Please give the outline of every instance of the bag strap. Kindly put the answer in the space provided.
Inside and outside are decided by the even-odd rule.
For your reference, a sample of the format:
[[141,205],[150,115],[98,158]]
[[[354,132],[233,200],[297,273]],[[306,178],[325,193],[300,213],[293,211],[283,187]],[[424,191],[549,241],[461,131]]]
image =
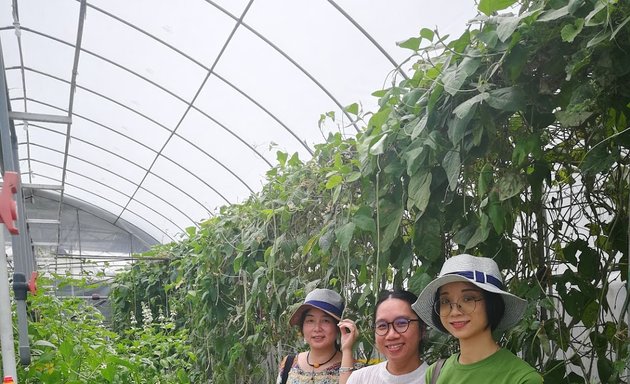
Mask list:
[[288,379],[288,375],[291,368],[292,367],[295,356],[296,355],[288,355],[285,360],[282,372],[282,384],[286,384],[286,383]]
[[442,367],[444,364],[446,360],[447,359],[441,358],[436,363],[436,365],[433,371],[432,377],[431,380],[431,384],[436,384],[437,382],[438,377]]

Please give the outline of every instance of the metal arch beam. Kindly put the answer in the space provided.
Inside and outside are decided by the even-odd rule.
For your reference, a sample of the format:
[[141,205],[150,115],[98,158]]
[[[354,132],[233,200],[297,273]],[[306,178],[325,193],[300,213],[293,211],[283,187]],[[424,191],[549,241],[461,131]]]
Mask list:
[[[78,88],[86,91],[111,102],[140,116],[147,120],[164,129],[168,132],[173,132],[162,124],[134,109],[124,104],[86,87],[78,86]],[[189,140],[179,135],[176,135],[181,139],[194,147],[213,160],[224,169],[231,174],[246,187],[249,191],[253,193],[253,189],[243,180],[224,164],[213,156],[208,153]],[[138,144],[155,153],[159,153],[143,143],[105,125],[82,115],[74,113],[74,115],[98,125],[130,140]],[[182,168],[188,173],[210,188],[216,193],[225,201],[229,204],[229,200],[213,187],[204,180],[187,169]],[[26,68],[27,70],[58,81],[67,83],[67,81],[46,73],[30,68]],[[198,111],[202,114],[218,125],[228,130],[225,126],[210,116],[201,111]],[[29,98],[28,100],[34,102],[56,109],[63,111],[61,108]],[[234,137],[239,139],[246,147],[251,147],[235,134]],[[270,167],[271,165],[264,157],[254,150]],[[161,156],[176,164],[178,163],[164,155]]]
[[201,83],[197,91],[187,106],[179,121],[172,131],[169,137],[165,142],[157,155],[151,164],[148,171],[143,178],[137,185],[137,188],[130,198],[125,208],[127,207],[130,202],[134,199],[137,192],[146,179],[157,160],[164,150],[190,111],[192,106],[198,97],[220,59],[227,48],[240,23],[247,12],[253,1],[254,0],[250,0],[241,17],[225,43],[203,81]]
[[[221,8],[217,6],[216,6],[217,5],[209,1],[210,4],[214,5],[218,8],[221,9],[223,8]],[[96,8],[91,5],[89,5],[90,7],[94,8]],[[250,28],[250,30],[254,31],[254,30]],[[145,33],[147,32],[143,31],[141,32]],[[258,33],[257,35],[260,37],[261,37]],[[136,28],[138,27],[133,26]],[[269,42],[266,40],[265,40],[265,41]],[[228,14],[230,13],[225,13]],[[245,26],[247,27],[246,24]],[[226,79],[221,79],[224,80]],[[242,92],[241,90],[240,92]]]
[[[104,148],[76,137],[73,137],[73,139],[98,148],[116,157],[133,165],[146,172],[148,169],[128,159],[117,153],[108,150]],[[168,180],[157,174],[151,173],[157,178],[163,181],[184,194],[194,201],[210,215],[213,213],[203,204],[190,194]],[[229,203],[215,188],[208,184],[198,176],[192,173],[173,160],[166,156],[162,156],[166,159],[184,171],[201,181],[225,201]],[[80,115],[76,114],[74,115],[85,119],[85,120],[109,130],[116,131],[90,119],[83,117]],[[33,125],[34,127],[58,134],[60,133],[41,126],[37,125]],[[125,178],[117,174],[114,174],[133,185],[138,184],[135,182]],[[95,166],[100,167],[86,160],[70,155],[74,158]],[[53,106],[30,99],[30,101],[51,107]],[[143,144],[139,143],[151,151],[156,152],[152,149]],[[135,140],[122,134],[121,135],[135,142]],[[37,145],[40,147],[49,149],[51,149],[42,145]],[[146,191],[149,190],[142,188]]]
[[[176,210],[197,226],[198,226],[194,220],[185,213],[178,208],[161,197],[146,189],[147,188],[142,188],[142,189],[168,205]],[[116,190],[108,185],[88,176],[84,175],[78,173],[73,171],[68,171],[77,175],[85,178],[109,189],[116,191]],[[71,157],[89,164],[93,166],[117,176],[114,172],[90,162],[86,160],[81,159],[71,155],[68,155]],[[60,151],[47,147],[34,143],[30,144],[56,153],[61,153]],[[59,168],[59,167],[47,162],[42,161],[35,159],[31,159],[33,161]],[[171,221],[160,213],[144,204],[143,205],[168,220],[173,224],[178,227],[175,223]],[[132,197],[119,191],[117,191],[123,195],[127,198]],[[131,184],[136,184],[120,176],[123,180],[131,182]],[[135,200],[139,202],[141,201]]]
[[[349,120],[354,127],[356,132],[360,131],[354,120],[341,104],[332,94],[329,90],[325,87],[309,72],[292,58],[285,52],[264,36],[255,29],[247,24],[243,22],[239,23],[275,50],[298,69],[306,76],[333,101]],[[235,16],[225,10],[210,0],[204,0],[223,12],[228,16],[236,21],[238,21]]]
[[[229,173],[248,189],[252,193],[255,191],[239,176],[232,170],[222,162],[187,138],[175,133],[175,135],[204,154],[215,162]],[[198,108],[193,106],[192,108],[216,124],[229,133],[253,152],[266,163],[269,167],[273,166],[266,158],[248,143],[222,123]],[[97,92],[89,88],[77,85],[77,88],[84,90],[105,99],[146,119],[169,132],[172,132],[169,128],[134,109],[126,105]],[[163,87],[121,65],[96,54],[91,53],[86,50],[82,51],[89,53],[109,63],[134,75],[166,92],[186,104],[185,100]],[[38,70],[27,67],[9,67],[7,70],[17,69],[26,70],[54,79],[61,82],[68,83],[68,81]],[[94,121],[88,118],[75,113],[76,115],[110,130],[131,140],[155,152],[155,151],[142,143],[119,132]],[[210,188],[222,198],[228,204],[229,200],[205,181],[188,170],[184,170]],[[22,29],[70,46],[72,45],[48,35],[36,32],[27,28]],[[286,124],[280,122],[278,118],[273,115],[270,116],[286,128]],[[168,159],[175,164],[179,164],[166,156],[162,155],[163,157]],[[305,147],[311,154],[312,152],[311,148]],[[60,109],[59,107],[47,105],[56,109]],[[27,100],[38,102],[32,99]],[[2,30],[7,28],[0,28]]]
[[[79,59],[81,52],[81,47],[83,35],[83,30],[86,12],[86,0],[80,0],[80,4],[79,11],[77,31],[70,85],[70,89],[67,113],[68,117],[71,119],[74,107],[74,100],[76,89],[79,63]],[[61,218],[63,203],[65,192],[65,187],[67,171],[67,165],[69,152],[72,124],[68,123],[66,127],[65,143],[63,157],[62,173],[60,182],[61,186],[58,213],[57,217]],[[57,229],[57,242],[59,243],[61,236],[61,225]]]
[[[130,23],[104,10],[93,5],[89,5],[90,7],[123,24],[156,41],[177,53],[200,67],[206,71],[214,73],[216,75],[216,71],[211,71],[210,68],[173,46],[133,24]],[[265,108],[260,108],[276,121],[291,135],[310,153],[313,153],[311,148],[292,130],[285,124],[280,121],[281,120]],[[227,85],[232,87],[240,93],[242,94],[242,92],[226,81]],[[220,7],[217,7],[223,12],[227,12]],[[255,105],[259,106],[260,102],[254,102]],[[253,100],[250,96],[247,96],[248,99]],[[196,110],[199,111],[196,107],[192,107]],[[238,21],[235,17],[234,21]],[[232,131],[227,130],[232,134]],[[234,17],[230,14],[232,18]]]
[[[314,151],[294,132],[283,122],[266,108],[262,107],[260,103],[230,83],[225,81],[223,77],[217,75],[217,72],[212,73],[242,95],[246,95],[247,99],[257,106],[268,115],[288,132],[312,155]],[[82,51],[100,59],[129,73],[135,76],[167,93],[185,104],[190,103],[171,91],[140,74],[128,68],[109,59],[83,48]],[[130,27],[159,42],[171,49],[205,70],[209,72],[209,68],[191,57],[165,42],[131,24],[92,5],[88,5]],[[195,106],[190,106],[196,111],[202,114],[213,121],[231,135],[241,142],[271,167],[273,166],[269,161],[252,146],[223,124]],[[21,29],[72,47],[72,44],[66,42],[52,36],[25,27]],[[208,156],[223,166],[223,164],[209,155]],[[185,138],[179,135],[177,135],[184,140],[189,141]],[[79,88],[87,90],[87,88],[79,87]],[[2,30],[8,28],[0,28]],[[29,70],[39,72],[32,69]],[[245,185],[252,191],[250,187]]]
[[[157,178],[176,189],[194,201],[210,215],[212,215],[212,212],[194,197],[175,184],[157,174],[151,173]],[[73,137],[74,140],[78,141],[102,150],[116,157],[133,165],[146,172],[148,170],[140,165],[116,153],[81,139]],[[105,171],[126,181],[133,185],[137,183],[92,162],[72,155],[68,155],[73,158]],[[40,144],[32,143],[30,144],[32,145],[60,153],[60,151],[45,146]],[[60,133],[41,126],[33,125],[33,127],[51,132],[52,133],[58,134]],[[160,199],[162,198],[145,188],[141,188],[145,191]],[[166,204],[177,210],[187,217],[187,215],[182,212],[174,205],[170,203]],[[175,165],[179,165],[173,162]]]
[[[145,144],[105,125],[82,115],[75,113],[74,115],[119,135],[141,146],[154,153],[158,153],[156,151]],[[161,156],[166,159],[183,170],[185,172],[189,174],[198,180],[212,190],[227,203],[230,203],[226,197],[200,177],[189,170],[183,167],[166,155]],[[27,100],[56,109],[60,109],[58,107],[32,99]],[[199,203],[208,213],[212,213],[203,204]],[[122,159],[127,160],[118,154],[108,151],[113,154]],[[250,191],[252,191],[247,184],[243,183]],[[220,163],[224,169],[228,169],[224,165]],[[141,169],[145,170],[147,169],[138,165]],[[95,146],[106,151],[103,147]],[[158,177],[162,179],[158,174],[153,174]],[[178,186],[174,188],[181,190]],[[184,192],[187,195],[194,199],[193,197]],[[87,91],[92,92],[91,90],[87,89]],[[73,139],[79,140],[77,137]],[[170,184],[174,186],[172,183],[168,182]],[[136,165],[133,161],[132,164]],[[41,74],[45,76],[47,74]],[[239,180],[242,180],[238,177]]]
[[[133,243],[138,243],[146,248],[150,248],[156,244],[162,243],[156,237],[150,234],[144,229],[137,225],[125,220],[121,220],[118,222],[114,222],[117,215],[94,204],[67,195],[64,204],[74,209],[96,217],[117,228],[130,236],[131,249],[133,252]],[[47,189],[31,189],[30,195],[38,199],[43,199],[55,202],[59,200],[59,193],[55,191]],[[27,190],[29,187],[25,185]]]
[[[240,88],[226,79],[215,71],[213,75],[232,88],[255,105],[288,131],[303,145],[311,156],[314,156],[314,151],[310,148],[306,142],[301,139],[283,122],[272,113],[265,107],[256,100],[246,93]],[[201,113],[205,115],[205,113],[197,108],[193,106],[194,109]],[[209,116],[206,117],[210,118]]]
[[[18,0],[12,0],[13,18],[13,25],[15,32],[17,41],[19,56],[20,69],[23,94],[24,98],[27,99],[27,94],[26,81],[24,67],[24,61],[23,50],[20,27],[21,29],[19,14]],[[25,99],[23,106],[23,111],[28,111]],[[29,141],[29,136],[28,132],[26,133],[27,141]],[[27,146],[27,152],[30,158],[29,148]],[[30,162],[28,162],[27,165],[30,172]],[[29,182],[33,182],[32,181],[29,175]]]
[[332,0],[327,1],[339,12],[347,19],[351,22],[352,25],[356,28],[377,48],[403,77],[406,81],[409,79],[406,73],[402,70],[400,66],[370,34],[357,22],[342,8]]
[[[123,208],[121,205],[113,201],[106,197],[71,183],[66,183],[67,185],[78,189],[100,198],[111,203],[116,206]],[[138,214],[133,211],[128,209],[127,211],[131,213],[135,216],[147,223],[154,228],[159,232],[163,234],[167,237],[172,241],[174,238],[162,229],[158,227],[150,221]],[[48,175],[40,174],[33,171],[33,175],[57,182],[61,181]],[[36,162],[51,166],[51,167],[60,168],[59,166],[53,164],[49,164],[45,162],[39,160],[33,159],[34,162]],[[74,196],[70,195],[72,198],[85,204],[95,205],[84,200]],[[152,211],[152,209],[141,202],[137,201],[142,205],[146,207]],[[159,215],[170,221],[169,219],[163,216],[159,212],[155,212]],[[173,223],[176,227],[181,229],[179,226]],[[115,224],[115,222],[111,224]]]
[[9,118],[15,121],[16,120],[42,122],[58,124],[72,124],[72,119],[68,116],[62,116],[46,114],[35,113],[21,112],[9,111]]
[[[185,232],[185,228],[183,228],[174,222],[166,216],[156,211],[147,205],[138,200],[133,200],[156,213],[168,221],[176,227],[183,233]],[[90,177],[83,175],[77,173],[73,171],[67,170],[67,172],[83,177],[89,180],[107,187],[107,188],[112,189],[112,188],[105,185]],[[69,184],[70,185],[96,196],[103,198],[105,197],[94,192],[81,187],[75,185]],[[60,168],[53,164],[42,161],[41,160],[33,159],[33,161],[53,167]],[[120,207],[120,204],[115,203],[113,200],[106,198],[107,201],[115,204]],[[122,194],[126,197],[130,197],[127,194]],[[157,198],[165,202],[165,199]],[[185,217],[190,220],[192,220],[187,216]],[[120,218],[119,216],[117,220]]]
[[[171,91],[140,74],[122,65],[86,49],[81,49],[84,53],[89,54],[135,76],[170,95],[185,104],[189,103]],[[252,151],[260,158],[271,167],[273,166],[267,159],[252,146],[222,123],[193,105],[193,109],[202,114],[215,123]],[[253,193],[253,189],[227,166],[191,141],[181,135],[175,134],[180,138],[196,148],[205,155],[210,158],[231,174],[249,190]],[[135,113],[147,119],[171,133],[169,128],[152,120],[133,109],[123,104],[105,96],[89,88],[77,85],[77,88],[84,90],[110,101]],[[20,69],[24,72],[26,70],[54,79],[61,82],[68,83],[68,81],[29,67],[10,67],[6,70]],[[57,38],[28,28],[21,29],[71,47],[73,47],[73,45]],[[276,121],[282,126],[288,129],[288,127],[275,116],[267,112]],[[305,147],[311,154],[312,152],[311,148]],[[255,105],[260,105],[256,101]],[[8,28],[0,28],[2,30]],[[264,108],[263,111],[268,111]]]
[[125,255],[125,256],[104,255],[90,254],[83,253],[81,254],[66,253],[57,255],[68,259],[89,259],[111,261],[119,261],[140,260],[163,261],[169,260],[168,257],[142,256]]
[[[213,156],[209,155],[206,151],[204,151],[195,144],[189,140],[179,135],[178,135],[181,139],[185,141],[194,146],[207,156],[213,159],[225,169],[227,170],[243,183],[252,193],[253,191],[247,184],[231,170],[222,163],[216,160]],[[157,122],[151,119],[147,116],[143,115],[137,111],[124,105],[97,93],[89,89],[79,86],[76,88],[84,89],[95,94],[99,96],[107,99],[125,108],[129,109],[138,114],[158,125],[163,127],[164,129],[168,129]],[[208,184],[203,180],[198,177],[198,176],[191,173],[191,174],[217,193],[220,196],[228,203],[230,202],[215,189],[215,188]],[[37,73],[53,78],[59,81],[66,82],[65,80],[43,73],[39,71],[33,70],[29,68],[19,68],[22,70],[30,70]],[[202,114],[224,128],[229,131],[225,126],[213,118],[202,111],[200,111]],[[166,156],[162,155],[162,156],[181,168],[181,165]],[[171,185],[173,184],[165,180],[156,174],[155,176],[165,181]],[[237,138],[242,141],[242,139],[236,135],[232,134]],[[199,204],[205,209],[208,210],[203,204]],[[113,130],[112,131],[122,135],[120,132]],[[160,87],[162,89],[173,94],[164,88]],[[52,38],[51,36],[44,35],[45,37]],[[127,70],[129,70],[118,65],[114,63],[116,65]],[[183,169],[187,172],[191,172],[189,170]],[[267,160],[267,164],[271,166],[271,165]],[[174,187],[181,191],[178,187]],[[189,195],[185,192],[182,192],[187,195]],[[208,212],[210,215],[211,213],[209,210]],[[58,39],[52,39],[59,41]],[[242,93],[239,89],[238,91]],[[132,139],[127,136],[127,138]],[[249,146],[246,142],[245,144]],[[145,80],[149,80],[145,78]],[[265,158],[261,156],[261,158]],[[180,210],[176,208],[178,211]],[[89,120],[91,119],[86,119]]]

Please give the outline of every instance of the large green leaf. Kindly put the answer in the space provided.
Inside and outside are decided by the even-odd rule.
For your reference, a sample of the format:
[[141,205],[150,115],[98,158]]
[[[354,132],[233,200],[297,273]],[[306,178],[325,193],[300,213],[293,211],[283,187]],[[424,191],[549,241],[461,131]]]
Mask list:
[[426,155],[425,150],[425,141],[421,139],[416,139],[404,150],[401,156],[406,163],[407,167],[407,174],[411,175],[415,173],[418,168],[420,167],[423,162]]
[[327,181],[325,187],[326,189],[330,189],[334,188],[343,182],[343,178],[342,176],[338,174],[333,174],[335,175],[330,176]]
[[378,218],[379,222],[377,223],[379,228],[384,228],[393,224],[399,224],[402,217],[403,207],[399,205],[400,200],[396,199],[392,199],[390,195],[388,198],[381,198],[379,201],[379,214]]
[[468,131],[469,124],[475,114],[477,104],[473,104],[468,110],[467,108],[466,114],[462,116],[455,115],[449,122],[449,129],[448,133],[450,141],[454,145],[458,145],[465,136]]
[[606,145],[597,145],[588,152],[580,164],[580,168],[587,174],[594,174],[605,171],[611,167],[617,160],[617,156],[611,153],[610,152]]
[[593,327],[597,322],[599,316],[600,306],[596,301],[591,301],[585,306],[581,316],[581,320],[585,326],[589,327]]
[[356,225],[354,222],[348,222],[339,228],[335,230],[335,235],[340,248],[343,251],[348,251],[350,243],[352,239]]
[[462,119],[466,117],[467,115],[471,113],[471,109],[481,102],[487,99],[490,95],[486,92],[483,92],[472,97],[468,99],[456,107],[453,112],[458,118]]
[[569,8],[570,7],[566,6],[559,9],[546,11],[543,15],[538,18],[538,21],[542,21],[543,22],[555,20],[559,18],[563,17],[569,14]]
[[[611,360],[610,360],[604,356],[599,356],[597,360],[597,366],[598,376],[602,383],[612,383],[611,378],[615,374],[615,369],[613,364]],[[621,382],[616,380],[613,382]]]
[[497,36],[500,41],[504,42],[511,39],[512,35],[517,28],[520,22],[520,18],[514,16],[512,17],[502,17],[498,18],[499,22],[497,29]]
[[588,281],[596,278],[600,275],[599,260],[599,256],[590,248],[584,248],[579,256],[578,267],[578,272],[582,278]]
[[524,108],[525,102],[525,92],[519,87],[508,87],[494,90],[489,92],[489,97],[485,100],[490,106],[498,110],[514,112]]
[[376,231],[376,226],[375,222],[373,218],[373,211],[371,207],[363,206],[353,215],[352,220],[356,225],[359,228],[364,231],[375,233]]
[[513,172],[509,172],[504,175],[500,177],[496,184],[496,187],[499,193],[499,200],[502,201],[506,200],[520,193],[525,188],[526,182],[524,176]]
[[418,270],[414,273],[413,273],[409,279],[408,288],[411,292],[420,292],[432,281],[433,277],[421,270]]
[[410,177],[408,189],[408,195],[409,195],[407,204],[408,210],[415,206],[418,211],[418,216],[422,216],[428,204],[431,194],[430,189],[432,177],[431,172],[424,172],[416,173]]
[[446,154],[442,162],[442,166],[446,173],[450,189],[454,191],[457,188],[461,165],[460,156],[458,150],[449,150]]
[[506,218],[507,214],[503,208],[503,207],[499,201],[491,200],[488,205],[487,213],[494,228],[496,232],[500,234],[504,232]]
[[509,7],[514,4],[518,0],[480,0],[478,7],[479,11],[489,16],[495,12],[503,10]]
[[527,63],[529,53],[527,48],[522,44],[516,44],[510,51],[507,55],[504,61],[504,65],[509,75],[510,80],[513,82],[517,80],[522,73],[523,69]]
[[423,132],[427,125],[428,117],[428,113],[427,115],[426,113],[422,115],[412,127],[412,131],[411,138],[413,140],[415,139]]
[[442,83],[446,92],[454,96],[461,88],[464,83],[477,69],[481,63],[481,59],[478,57],[470,57],[470,56],[463,59],[461,63],[455,68],[452,67],[445,71],[442,77]]
[[416,51],[419,49],[421,42],[422,38],[413,37],[403,41],[396,44],[402,48],[406,48],[411,50]]
[[383,250],[388,249],[397,236],[400,226],[403,214],[403,210],[402,206],[396,210],[388,217],[391,219],[386,222],[381,224],[387,225],[382,233],[382,238],[380,244],[380,249]]
[[490,189],[493,184],[493,167],[490,163],[486,163],[482,168],[479,175],[477,186],[477,192],[480,197],[485,196]]
[[417,219],[414,225],[413,236],[413,243],[416,249],[416,253],[424,260],[436,261],[443,257],[442,226],[438,218],[433,215],[426,214]]
[[571,43],[578,35],[582,31],[584,24],[584,19],[580,19],[582,18],[576,20],[574,24],[568,24],[563,27],[561,31],[561,36],[563,41]]
[[577,127],[585,123],[594,113],[591,111],[556,111],[555,114],[561,124],[568,127]]
[[384,153],[384,148],[388,135],[386,134],[382,134],[378,140],[369,148],[369,153],[372,155],[380,155]]
[[476,246],[487,239],[490,232],[490,228],[489,223],[488,216],[482,213],[481,219],[472,236],[467,242],[464,249],[470,249]]

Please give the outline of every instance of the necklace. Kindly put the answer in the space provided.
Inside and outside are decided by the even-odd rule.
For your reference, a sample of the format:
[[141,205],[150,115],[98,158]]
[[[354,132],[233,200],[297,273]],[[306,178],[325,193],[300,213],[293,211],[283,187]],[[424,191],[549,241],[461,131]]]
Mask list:
[[310,354],[310,350],[309,350],[306,357],[307,364],[312,367],[317,368],[328,363],[329,362],[336,356],[338,351],[336,349],[334,353],[329,359],[322,363],[316,363],[316,362],[312,364],[311,363],[309,360]]

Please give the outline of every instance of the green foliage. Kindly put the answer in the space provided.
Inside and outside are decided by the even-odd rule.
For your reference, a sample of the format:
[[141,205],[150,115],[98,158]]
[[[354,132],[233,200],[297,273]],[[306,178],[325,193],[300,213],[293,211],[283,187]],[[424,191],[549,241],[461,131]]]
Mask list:
[[[412,77],[373,94],[379,98],[379,110],[362,116],[355,104],[347,108],[366,127],[353,139],[332,134],[307,163],[279,152],[279,164],[270,170],[264,190],[244,203],[226,207],[182,241],[155,249],[151,254],[166,260],[140,262],[128,273],[118,277],[115,293],[116,323],[127,328],[131,313],[139,314],[139,302],[177,309],[179,324],[188,330],[196,363],[192,372],[201,380],[220,382],[272,382],[279,357],[298,348],[296,332],[288,331],[287,316],[309,289],[320,286],[338,289],[348,302],[346,315],[356,318],[362,330],[362,351],[369,357],[372,350],[369,328],[375,293],[383,288],[406,286],[418,293],[438,271],[447,254],[466,252],[495,258],[506,274],[511,291],[531,302],[521,325],[502,336],[506,345],[544,373],[547,383],[589,382],[597,376],[603,382],[621,382],[628,359],[628,329],[620,311],[607,303],[611,283],[627,284],[628,242],[628,179],[630,83],[630,2],[611,0],[522,1],[516,13],[500,13],[515,1],[479,1],[480,17],[460,38],[449,42],[425,29],[400,45],[415,52]],[[440,335],[431,335],[427,351],[428,360],[452,351],[453,344]],[[334,119],[333,112],[319,120]]]
[[[148,314],[145,310],[145,320],[141,327],[132,326],[121,336],[107,329],[103,315],[94,307],[81,298],[71,297],[62,298],[41,292],[36,295],[29,295],[28,304],[32,310],[29,322],[29,337],[31,341],[32,363],[28,366],[18,366],[18,376],[23,383],[74,383],[78,384],[91,383],[105,384],[118,383],[190,383],[187,373],[194,359],[186,342],[187,330],[178,330],[170,320],[158,315],[157,321],[147,320]],[[85,281],[69,280],[57,278],[55,284],[72,284],[76,286],[85,286]],[[49,279],[39,278],[39,286],[47,286],[53,282]]]

